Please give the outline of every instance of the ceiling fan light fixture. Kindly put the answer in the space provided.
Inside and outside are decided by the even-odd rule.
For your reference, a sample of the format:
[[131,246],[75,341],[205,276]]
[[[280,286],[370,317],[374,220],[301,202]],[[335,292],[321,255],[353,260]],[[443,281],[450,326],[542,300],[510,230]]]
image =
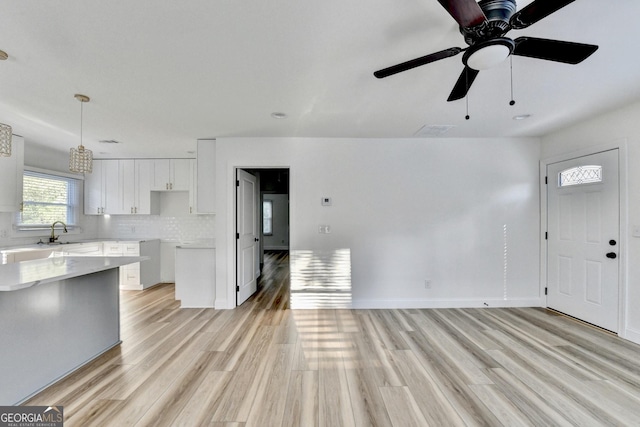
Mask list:
[[513,40],[506,38],[495,38],[472,46],[466,51],[463,57],[463,63],[474,70],[483,70],[492,68],[505,61],[510,55],[515,47]]

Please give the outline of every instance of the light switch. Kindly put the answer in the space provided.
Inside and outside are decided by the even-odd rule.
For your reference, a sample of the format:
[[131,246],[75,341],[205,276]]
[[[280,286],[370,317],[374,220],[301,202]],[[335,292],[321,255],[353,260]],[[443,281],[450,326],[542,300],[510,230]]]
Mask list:
[[640,226],[636,225],[634,225],[633,228],[632,236],[635,237],[640,237]]
[[319,225],[318,232],[321,234],[329,234],[331,231],[330,226],[328,225]]

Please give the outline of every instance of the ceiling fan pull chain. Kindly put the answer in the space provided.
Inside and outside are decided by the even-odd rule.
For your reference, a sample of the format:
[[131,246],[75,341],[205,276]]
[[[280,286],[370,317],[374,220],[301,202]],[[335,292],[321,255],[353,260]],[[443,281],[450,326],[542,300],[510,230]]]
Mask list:
[[465,119],[468,120],[470,119],[469,112],[469,86],[468,77],[468,73],[469,72],[465,73],[466,85],[466,89],[467,89],[465,97],[466,105],[466,114]]
[[509,103],[510,107],[511,106],[515,105],[515,102],[513,92],[513,58],[514,57],[510,56],[510,72],[511,92],[511,99]]

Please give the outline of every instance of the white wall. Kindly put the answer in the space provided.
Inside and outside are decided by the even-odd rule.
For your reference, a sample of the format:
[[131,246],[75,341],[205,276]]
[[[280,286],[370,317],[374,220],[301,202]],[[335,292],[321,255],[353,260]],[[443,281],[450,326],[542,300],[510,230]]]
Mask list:
[[627,230],[625,238],[627,246],[626,270],[622,272],[626,280],[622,290],[626,296],[624,304],[625,317],[620,335],[635,342],[640,343],[640,308],[636,302],[640,300],[640,241],[640,237],[633,237],[633,229],[640,226],[640,169],[636,167],[640,162],[640,102],[575,125],[547,136],[542,141],[542,158],[548,158],[570,153],[590,147],[598,147],[604,145],[618,145],[627,147],[627,164],[622,166],[627,172],[627,191],[628,207],[624,217],[628,218],[628,224],[623,224],[623,229]]
[[[542,304],[539,280],[539,141],[534,139],[352,139],[256,138],[218,138],[216,157],[217,202],[216,231],[217,308],[231,308],[235,305],[234,174],[236,167],[290,167],[290,248],[296,250],[349,249],[351,253],[352,292],[354,307],[510,306]],[[332,234],[318,234],[319,224],[331,225]],[[332,207],[321,207],[320,198],[325,196],[333,199]],[[425,289],[424,279],[432,280],[432,289]]]

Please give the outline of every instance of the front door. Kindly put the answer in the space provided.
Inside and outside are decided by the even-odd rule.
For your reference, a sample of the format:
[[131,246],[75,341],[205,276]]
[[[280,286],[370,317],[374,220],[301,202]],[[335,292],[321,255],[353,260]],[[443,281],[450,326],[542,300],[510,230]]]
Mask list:
[[617,333],[618,327],[619,280],[619,193],[618,150],[616,149],[547,165],[548,231],[548,285],[547,306],[551,308]]
[[236,226],[237,230],[237,262],[237,305],[241,304],[256,292],[259,263],[257,258],[259,237],[257,209],[257,200],[258,190],[256,177],[243,170],[238,169],[237,174],[236,190],[237,212]]

